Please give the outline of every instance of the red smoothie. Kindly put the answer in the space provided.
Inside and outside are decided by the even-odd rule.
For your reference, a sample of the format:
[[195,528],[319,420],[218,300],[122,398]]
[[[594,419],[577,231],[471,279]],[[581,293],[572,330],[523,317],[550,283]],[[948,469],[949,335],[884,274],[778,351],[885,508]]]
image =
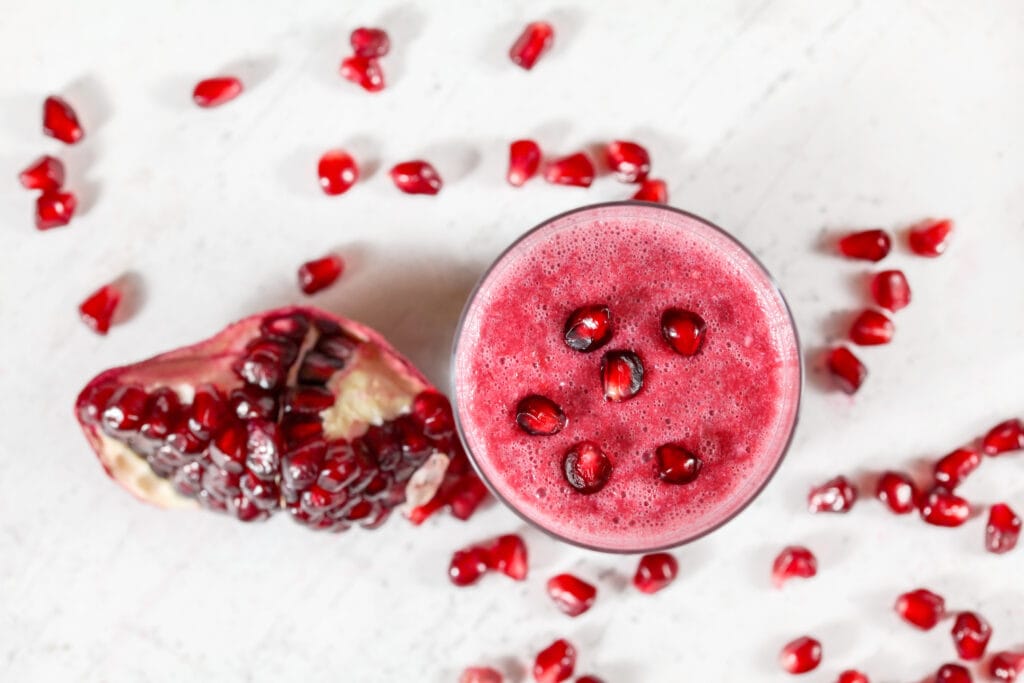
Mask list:
[[[796,421],[801,387],[801,370],[797,337],[787,306],[767,272],[738,242],[700,218],[666,207],[628,203],[585,208],[554,218],[526,235],[499,258],[479,284],[464,313],[454,355],[456,411],[463,440],[482,477],[518,513],[547,532],[577,544],[601,550],[635,552],[667,547],[696,538],[728,520],[754,498],[775,470],[786,449]],[[583,353],[566,342],[566,320],[580,307],[606,307],[611,316],[611,338],[604,346]],[[583,492],[566,473],[566,454],[583,440],[597,444],[611,468],[599,491]],[[606,400],[601,359],[620,350],[635,353],[643,368],[642,385],[634,396],[635,384],[618,400]],[[695,314],[707,325],[697,353],[683,356],[663,335],[662,316],[668,308]],[[521,399],[540,394],[561,408],[566,425],[551,435],[531,435],[516,421]],[[670,443],[699,460],[699,473],[687,483],[670,483],[656,449]],[[630,366],[610,379],[637,379]]]

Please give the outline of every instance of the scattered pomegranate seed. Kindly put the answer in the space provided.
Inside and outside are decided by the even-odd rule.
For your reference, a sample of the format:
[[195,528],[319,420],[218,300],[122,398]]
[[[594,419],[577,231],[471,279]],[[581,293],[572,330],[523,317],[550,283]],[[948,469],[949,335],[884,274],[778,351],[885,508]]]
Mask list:
[[205,79],[196,84],[193,91],[193,100],[200,107],[208,108],[222,105],[236,98],[243,91],[243,85],[238,78],[228,76]]
[[650,594],[658,592],[672,583],[678,575],[678,562],[672,554],[664,553],[645,554],[640,560],[636,572],[633,578],[633,584],[641,593]]
[[923,520],[931,525],[946,527],[957,527],[966,522],[970,516],[971,510],[969,503],[963,498],[941,487],[934,487],[923,499],[920,504],[920,513]]
[[644,368],[639,356],[630,351],[617,350],[606,352],[602,358],[601,367],[601,374],[604,396],[607,401],[620,402],[634,397],[643,387]]
[[586,494],[591,494],[601,490],[611,475],[613,468],[612,464],[607,456],[596,443],[589,441],[581,441],[570,448],[566,453],[563,460],[563,470],[566,479],[572,488],[578,492]]
[[24,188],[46,192],[58,191],[63,185],[65,177],[65,171],[63,163],[58,159],[49,155],[44,155],[36,160],[19,174],[19,179]]
[[972,683],[973,680],[968,670],[963,666],[956,664],[944,664],[937,672],[934,683]]
[[858,494],[857,487],[844,476],[838,476],[817,487],[811,489],[808,496],[808,507],[811,513],[829,512],[836,513],[846,513],[851,509],[857,500]]
[[662,336],[672,349],[681,355],[689,357],[697,354],[701,349],[705,341],[707,325],[701,316],[692,311],[673,308],[668,308],[661,316],[661,328]]
[[560,610],[571,617],[576,617],[590,609],[596,598],[597,591],[596,587],[570,574],[560,574],[548,580],[547,585],[548,594]]
[[606,152],[608,165],[615,174],[619,181],[625,183],[637,183],[645,180],[650,170],[650,157],[648,151],[642,146],[634,142],[622,141],[613,141],[607,147]]
[[113,316],[121,299],[121,291],[116,287],[109,284],[99,288],[80,304],[79,311],[82,320],[92,329],[99,334],[104,335],[108,332]]
[[511,47],[509,53],[511,60],[517,65],[527,70],[531,70],[541,56],[551,48],[554,40],[554,30],[550,23],[541,21],[529,23]]
[[356,55],[362,57],[381,57],[387,54],[390,48],[390,41],[387,32],[380,28],[358,27],[350,35],[350,43]]
[[834,379],[842,390],[849,394],[856,393],[867,376],[867,369],[859,359],[846,347],[840,346],[832,349],[829,353],[827,359],[827,366]]
[[942,597],[926,589],[918,589],[899,596],[895,604],[895,610],[905,621],[923,630],[931,630],[945,615],[945,602]]
[[359,177],[359,168],[352,156],[343,150],[336,149],[325,152],[318,162],[319,183],[324,193],[328,195],[339,195],[347,192]]
[[358,85],[368,92],[379,92],[385,88],[384,75],[379,62],[376,58],[354,55],[344,59],[340,66],[340,73],[343,78]]
[[899,270],[887,270],[878,273],[872,278],[871,289],[874,300],[881,307],[891,312],[895,312],[904,308],[911,302],[911,291],[905,275]]
[[44,192],[36,200],[35,224],[36,228],[41,231],[64,226],[70,222],[74,214],[77,204],[77,199],[73,193],[56,191]]
[[453,554],[448,571],[449,577],[452,583],[458,586],[466,586],[477,582],[482,575],[487,572],[487,553],[482,548],[474,546],[466,549],[457,551]]
[[953,222],[949,219],[942,219],[938,220],[927,220],[911,228],[908,234],[908,241],[911,251],[920,256],[936,257],[944,253],[947,246],[947,240],[953,228]]
[[992,678],[1001,683],[1013,683],[1024,670],[1024,652],[1017,652],[1003,651],[995,654],[990,661],[988,668],[989,674]]
[[390,171],[390,175],[395,185],[403,192],[409,194],[419,194],[436,195],[442,189],[442,180],[436,169],[426,161],[420,160],[413,160],[396,164]]
[[664,482],[678,485],[691,483],[698,477],[703,466],[703,461],[696,455],[680,444],[670,443],[658,447],[655,452],[658,477]]
[[957,617],[951,632],[956,649],[960,658],[969,661],[979,660],[984,654],[992,634],[992,629],[988,622],[979,615],[973,612],[961,612]]
[[783,669],[792,674],[802,674],[816,669],[820,664],[822,657],[822,648],[820,642],[813,638],[805,636],[787,643],[781,650],[779,660]]
[[506,534],[498,537],[489,543],[482,546],[486,552],[486,563],[488,568],[498,571],[515,580],[521,581],[526,578],[528,571],[528,557],[527,548],[522,538],[515,534]]
[[57,96],[49,96],[44,100],[43,115],[43,133],[67,144],[74,144],[83,138],[84,132],[75,112],[68,102]]
[[960,448],[943,457],[935,465],[933,471],[935,481],[948,490],[953,490],[981,464],[981,455],[975,450],[971,448]]
[[870,683],[869,678],[864,674],[856,670],[846,670],[841,673],[835,683]]
[[664,180],[647,178],[643,181],[637,191],[632,197],[633,200],[662,204],[668,204],[668,194],[667,185]]
[[588,352],[595,350],[603,346],[611,339],[613,332],[612,320],[610,310],[606,305],[600,304],[581,307],[572,312],[566,321],[564,329],[564,338],[566,345],[577,351]]
[[1018,419],[1014,418],[1003,422],[995,426],[983,437],[983,451],[989,455],[996,455],[1024,448],[1024,424]]
[[890,342],[894,333],[894,324],[887,316],[879,311],[868,309],[861,312],[852,324],[849,335],[850,339],[856,344],[865,346],[886,344]]
[[522,430],[531,435],[538,435],[547,436],[555,434],[564,429],[568,421],[560,406],[550,399],[540,395],[530,395],[520,400],[516,408],[516,422]]
[[986,548],[989,552],[1000,554],[1013,550],[1016,546],[1021,532],[1022,524],[1021,518],[1005,503],[998,503],[991,506],[986,529]]
[[576,659],[576,650],[567,640],[559,639],[537,654],[533,670],[534,680],[538,683],[559,683],[571,677],[575,667]]
[[886,231],[875,229],[847,234],[839,240],[838,247],[841,254],[847,258],[865,260],[876,262],[887,256],[891,248],[891,239]]
[[876,490],[876,498],[882,502],[893,512],[897,514],[906,514],[915,509],[918,493],[915,485],[908,475],[899,472],[887,471],[882,474],[877,483]]
[[774,561],[772,571],[773,584],[777,587],[781,587],[789,578],[811,578],[817,574],[817,560],[813,553],[805,547],[799,546],[788,546],[781,551]]
[[460,676],[459,683],[503,683],[503,677],[501,673],[490,667],[470,667],[465,669]]
[[339,256],[331,254],[319,259],[303,263],[298,270],[298,279],[301,290],[308,295],[318,292],[334,283],[343,272],[344,264]]
[[549,163],[545,170],[545,178],[549,183],[582,187],[588,187],[592,184],[595,174],[595,169],[589,157],[584,153],[580,152],[569,156],[558,159]]
[[542,154],[539,145],[533,140],[525,139],[515,141],[510,144],[509,159],[509,165],[507,175],[507,181],[515,187],[519,187],[536,174],[539,168]]
[[591,675],[581,676],[582,677],[577,678],[575,683],[604,683],[603,679]]

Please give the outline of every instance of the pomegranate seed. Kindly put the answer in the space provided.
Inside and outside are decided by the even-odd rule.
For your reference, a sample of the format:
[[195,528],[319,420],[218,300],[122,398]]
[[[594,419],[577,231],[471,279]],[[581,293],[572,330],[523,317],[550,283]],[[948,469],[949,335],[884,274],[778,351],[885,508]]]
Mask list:
[[463,521],[468,520],[488,495],[488,489],[478,477],[472,474],[463,478],[457,488],[453,493],[448,502],[452,516]]
[[841,673],[835,683],[870,683],[869,678],[864,674],[856,670],[846,670]]
[[381,57],[386,55],[390,48],[390,41],[387,32],[382,29],[365,27],[358,27],[350,35],[350,43],[356,55],[362,57]]
[[966,500],[940,487],[935,487],[927,495],[920,504],[920,513],[925,522],[936,526],[949,527],[958,527],[967,521],[971,513],[970,505]]
[[988,669],[990,676],[1001,683],[1013,683],[1024,670],[1024,652],[1017,652],[1004,651],[996,653],[990,661]]
[[509,55],[513,62],[524,69],[531,70],[540,57],[551,48],[554,38],[554,29],[548,22],[539,21],[529,23],[511,47]]
[[983,438],[983,451],[989,455],[996,455],[1024,448],[1024,424],[1018,419],[1014,418],[1003,422],[992,428]]
[[704,462],[696,455],[680,444],[670,443],[658,447],[655,452],[658,476],[663,481],[670,484],[687,484],[695,481],[699,475]]
[[58,159],[49,155],[45,155],[36,160],[19,174],[19,179],[24,188],[46,192],[58,190],[62,187],[65,177],[65,171],[63,163]]
[[973,612],[961,612],[957,617],[951,632],[956,649],[960,658],[969,661],[979,660],[984,654],[992,634],[992,629],[988,622],[979,615]]
[[347,192],[359,177],[359,168],[352,156],[343,150],[335,149],[324,153],[318,162],[318,173],[320,186],[326,195],[339,195]]
[[634,142],[622,141],[613,141],[607,147],[606,151],[608,165],[616,175],[619,181],[625,183],[637,183],[645,180],[650,170],[650,159],[648,151],[642,146]]
[[633,578],[633,585],[644,594],[653,594],[663,589],[673,582],[678,574],[678,563],[673,555],[666,553],[655,553],[645,555],[641,558]]
[[210,448],[210,456],[213,463],[226,472],[236,474],[242,472],[245,466],[246,444],[247,436],[245,427],[241,424],[236,423],[221,432],[214,438]]
[[99,334],[104,335],[108,332],[113,316],[121,300],[121,292],[116,286],[108,284],[101,287],[94,292],[79,305],[80,318],[94,331]]
[[73,108],[62,98],[55,96],[49,96],[44,100],[43,115],[43,133],[67,144],[73,144],[81,140],[84,135],[84,131]]
[[559,405],[550,399],[540,395],[529,395],[518,402],[516,409],[516,422],[522,430],[531,435],[553,435],[564,429],[567,424],[567,418]]
[[563,639],[559,639],[537,654],[534,665],[533,672],[534,680],[538,683],[559,683],[571,677],[575,667],[576,659],[576,652],[573,646],[567,641]]
[[341,275],[345,264],[339,256],[332,254],[322,258],[304,263],[298,270],[298,279],[301,290],[308,295],[318,292],[334,283]]
[[990,552],[999,554],[1008,552],[1016,547],[1021,532],[1022,524],[1021,518],[1005,503],[998,503],[991,507],[986,529],[986,549]]
[[895,610],[905,621],[923,630],[931,630],[945,615],[945,602],[942,597],[926,589],[918,589],[899,596],[895,604]]
[[814,670],[819,666],[822,656],[822,648],[820,642],[813,638],[805,636],[794,640],[785,645],[780,652],[779,661],[783,669],[792,674],[801,674]]
[[486,553],[482,548],[470,547],[470,548],[458,551],[453,554],[448,571],[449,577],[452,583],[458,586],[466,586],[475,583],[487,570]]
[[602,489],[611,475],[613,467],[609,459],[595,442],[588,441],[582,441],[571,447],[564,456],[563,469],[566,479],[572,488],[578,492],[586,494],[594,493]]
[[67,225],[71,221],[77,205],[77,200],[74,194],[68,192],[53,191],[43,192],[36,200],[35,225],[38,230],[46,230]]
[[450,404],[445,396],[435,391],[424,391],[415,397],[411,410],[411,414],[422,430],[424,435],[431,439],[440,439],[451,435],[454,431],[454,422]]
[[566,345],[577,351],[588,352],[595,350],[603,346],[611,339],[613,332],[612,320],[610,310],[606,305],[600,304],[581,307],[572,312],[566,321],[564,329],[564,338]]
[[927,220],[911,228],[908,234],[908,241],[911,251],[920,256],[936,257],[944,253],[947,246],[947,240],[953,229],[953,222],[949,219],[942,219],[938,220]]
[[910,477],[903,473],[891,471],[887,471],[882,474],[877,483],[876,490],[876,497],[882,502],[893,512],[897,514],[905,514],[914,510],[918,494],[916,487]]
[[205,108],[220,106],[236,98],[243,91],[243,85],[238,78],[228,76],[205,79],[195,85],[193,92],[193,101],[199,106]]
[[390,171],[390,175],[395,185],[403,192],[409,194],[419,194],[436,195],[442,189],[442,181],[436,169],[426,161],[420,159],[396,164]]
[[846,347],[840,346],[830,350],[827,359],[827,366],[835,381],[843,391],[849,394],[856,393],[867,376],[867,369],[859,359]]
[[944,664],[937,672],[934,683],[972,683],[973,680],[968,670],[963,666],[956,664]]
[[490,667],[470,667],[464,669],[459,679],[459,683],[503,683],[503,677],[501,673]]
[[619,350],[606,352],[601,363],[601,376],[605,400],[619,402],[632,398],[643,388],[644,369],[639,356],[632,352]]
[[179,419],[180,401],[176,393],[171,388],[157,388],[150,396],[145,413],[145,418],[139,429],[139,433],[146,438],[156,440],[162,440],[170,433],[172,425]]
[[249,420],[245,425],[245,449],[246,455],[245,466],[260,478],[271,478],[280,468],[282,444],[276,423],[257,420]]
[[512,142],[510,146],[509,157],[509,165],[507,175],[507,180],[512,186],[519,187],[535,175],[538,170],[541,159],[541,150],[538,144],[532,140],[525,139]]
[[509,534],[498,537],[483,547],[485,562],[488,568],[499,571],[515,580],[520,581],[526,578],[528,571],[528,555],[525,543],[519,535]]
[[894,333],[894,323],[884,314],[875,310],[868,309],[863,311],[853,322],[849,334],[851,341],[859,345],[880,345],[890,343]]
[[877,273],[872,279],[871,289],[874,300],[881,307],[892,312],[900,310],[909,305],[911,298],[911,291],[905,275],[899,270],[888,270]]
[[838,247],[841,254],[847,258],[865,260],[876,262],[887,256],[891,248],[891,239],[887,232],[877,229],[847,234],[839,240]]
[[604,683],[603,679],[591,675],[581,676],[582,677],[577,678],[575,683]]
[[811,489],[808,496],[808,507],[811,513],[829,512],[836,513],[846,513],[851,509],[857,500],[858,492],[854,484],[843,476],[838,476],[819,486]]
[[782,550],[773,563],[772,576],[775,587],[781,587],[789,578],[811,578],[817,574],[817,560],[811,551],[805,547],[799,546],[788,546]]
[[936,463],[933,470],[935,481],[946,489],[951,490],[960,485],[981,463],[981,456],[976,450],[969,448],[960,448],[945,456]]
[[705,341],[707,325],[703,318],[693,311],[671,308],[664,311],[661,318],[661,328],[662,336],[672,349],[681,355],[689,357],[697,354],[701,349]]
[[208,439],[212,433],[219,431],[224,424],[228,414],[225,400],[217,388],[210,384],[204,384],[196,387],[189,420],[189,429],[198,437],[202,439]]
[[632,197],[633,200],[662,204],[668,204],[668,194],[667,185],[664,180],[647,178],[643,181],[637,191]]
[[340,73],[343,78],[358,85],[368,92],[379,92],[385,88],[384,75],[379,62],[376,58],[354,55],[344,59],[340,66]]
[[108,400],[102,414],[102,422],[109,431],[121,431],[128,432],[137,430],[141,425],[144,416],[147,403],[147,394],[142,388],[132,385],[125,385],[115,390]]
[[576,617],[590,609],[596,598],[597,588],[571,574],[560,574],[548,580],[547,585],[548,594],[560,610],[571,617]]
[[592,184],[595,174],[595,170],[593,164],[588,156],[581,152],[549,162],[545,170],[545,178],[547,182],[555,184],[582,187],[588,187]]

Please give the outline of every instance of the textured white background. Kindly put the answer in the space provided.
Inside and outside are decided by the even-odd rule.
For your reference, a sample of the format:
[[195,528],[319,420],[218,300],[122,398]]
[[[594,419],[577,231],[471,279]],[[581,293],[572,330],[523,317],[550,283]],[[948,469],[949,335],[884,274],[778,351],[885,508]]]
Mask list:
[[[953,655],[947,625],[924,634],[900,624],[890,608],[897,593],[924,584],[945,594],[954,608],[978,608],[994,625],[993,647],[1024,646],[1024,548],[1000,558],[982,551],[983,520],[949,532],[890,515],[870,499],[846,517],[814,517],[802,511],[806,487],[835,474],[906,465],[942,454],[1024,408],[1024,294],[1019,283],[1024,244],[1024,7],[1017,1],[820,2],[361,2],[0,2],[0,321],[0,679],[7,681],[453,681],[466,663],[498,663],[518,682],[536,650],[559,635],[578,644],[581,669],[609,681],[780,681],[775,652],[788,639],[809,632],[824,640],[825,662],[808,680],[828,682],[845,666],[862,666],[877,681],[917,681]],[[855,400],[825,391],[812,367],[798,438],[777,479],[748,511],[716,534],[677,552],[683,570],[676,586],[652,598],[625,586],[636,559],[590,553],[555,544],[494,505],[466,525],[443,517],[416,531],[400,520],[373,534],[315,535],[282,519],[251,528],[214,515],[164,512],[138,504],[104,477],[70,416],[74,394],[98,370],[205,337],[232,319],[302,298],[293,281],[298,263],[338,247],[351,265],[343,281],[311,302],[377,326],[442,385],[446,383],[450,338],[465,295],[486,264],[523,229],[579,204],[626,197],[632,190],[604,177],[588,191],[532,183],[516,191],[503,182],[507,141],[529,135],[557,154],[622,136],[646,142],[676,204],[729,228],[764,260],[788,294],[809,352],[842,327],[862,300],[865,267],[831,258],[819,247],[826,232],[852,226],[900,227],[929,213],[954,216],[959,228],[947,257],[927,262],[898,249],[883,265],[905,268],[915,291],[892,346],[863,352],[872,376]],[[532,554],[531,577],[522,584],[491,576],[473,589],[456,590],[444,578],[449,553],[466,542],[517,529],[525,534]],[[42,234],[31,226],[32,198],[13,181],[19,168],[44,151],[65,159],[83,208],[71,227]],[[383,24],[394,38],[386,92],[368,95],[335,75],[350,28]],[[97,285],[122,276],[135,292],[129,318],[102,340],[78,322],[74,306]],[[963,489],[979,503],[1007,499],[1024,512],[1024,458],[988,463]],[[344,197],[325,198],[314,183],[317,154],[341,144],[360,156],[366,179]],[[571,621],[548,604],[542,582],[563,569],[597,581],[601,595],[591,613]],[[544,17],[557,25],[557,46],[530,74],[511,66],[505,52],[525,21]],[[71,149],[41,135],[38,110],[49,92],[65,94],[77,107],[89,132]],[[381,169],[419,155],[435,161],[447,184],[437,198],[400,196]],[[776,550],[794,541],[812,546],[821,560],[819,578],[772,590],[767,573]],[[220,110],[199,110],[189,102],[192,83],[223,71],[245,77],[248,92]]]

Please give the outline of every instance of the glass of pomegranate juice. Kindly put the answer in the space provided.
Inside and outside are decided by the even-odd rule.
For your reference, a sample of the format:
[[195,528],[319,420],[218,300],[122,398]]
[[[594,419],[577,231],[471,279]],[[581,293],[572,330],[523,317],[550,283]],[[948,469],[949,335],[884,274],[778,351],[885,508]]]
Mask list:
[[786,302],[766,270],[740,243],[707,221],[686,212],[657,205],[626,202],[585,207],[548,220],[524,235],[499,257],[478,284],[463,313],[453,354],[454,391],[458,429],[473,463],[496,495],[526,520],[559,539],[600,551],[645,552],[686,543],[724,524],[753,500],[774,473],[787,449],[796,424],[802,384],[802,369],[796,330]]

